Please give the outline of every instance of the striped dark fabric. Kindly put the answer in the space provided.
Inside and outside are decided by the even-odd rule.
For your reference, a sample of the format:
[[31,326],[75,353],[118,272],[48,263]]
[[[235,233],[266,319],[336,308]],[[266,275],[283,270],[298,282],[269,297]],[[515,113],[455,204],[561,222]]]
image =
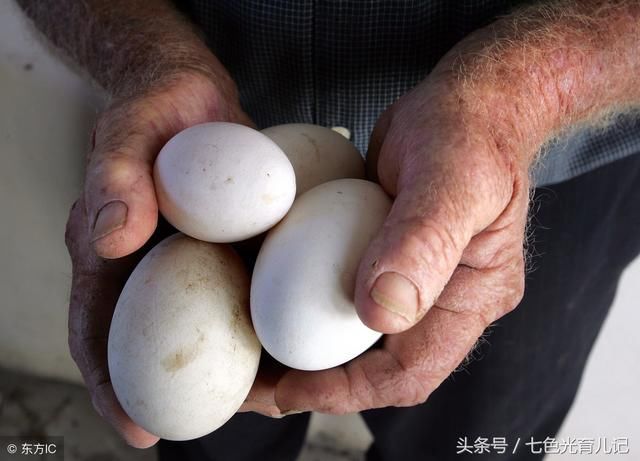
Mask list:
[[[330,126],[340,125],[351,129],[354,143],[364,153],[370,133],[377,118],[386,107],[424,78],[449,49],[472,31],[488,24],[518,5],[532,2],[512,0],[203,0],[175,0],[176,4],[202,28],[212,49],[228,69],[238,84],[243,106],[260,127],[292,122],[304,122]],[[536,185],[545,185],[560,182],[615,160],[640,151],[640,118],[626,115],[606,130],[585,130],[574,133],[548,147],[534,172]]]

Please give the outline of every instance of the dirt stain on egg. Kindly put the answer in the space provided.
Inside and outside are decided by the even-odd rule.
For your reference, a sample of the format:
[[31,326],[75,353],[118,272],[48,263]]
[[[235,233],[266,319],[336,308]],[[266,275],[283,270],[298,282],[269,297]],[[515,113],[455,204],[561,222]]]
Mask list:
[[264,202],[267,204],[271,204],[275,201],[276,197],[275,197],[271,194],[262,194],[261,199],[262,197],[263,202]]
[[166,371],[170,373],[174,373],[184,368],[195,360],[199,354],[201,345],[205,339],[203,334],[200,333],[195,343],[182,346],[173,352],[167,355],[162,359],[161,364]]

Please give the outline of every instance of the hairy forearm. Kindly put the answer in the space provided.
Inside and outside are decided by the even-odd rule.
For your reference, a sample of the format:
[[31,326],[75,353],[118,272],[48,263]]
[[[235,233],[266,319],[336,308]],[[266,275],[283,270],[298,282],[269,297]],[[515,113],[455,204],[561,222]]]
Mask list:
[[486,120],[497,149],[520,153],[525,162],[533,160],[541,145],[554,136],[575,126],[601,123],[611,115],[640,107],[640,86],[637,79],[640,74],[640,3],[636,0],[583,0],[579,1],[555,1],[526,8],[501,19],[465,40],[443,60],[437,71],[453,74],[458,104],[475,117]]
[[169,79],[180,73],[193,72],[207,76],[221,85],[233,86],[224,68],[208,49],[187,19],[182,16],[168,0],[17,0],[20,5],[48,39],[81,66],[113,97],[128,97],[142,91],[157,82]]

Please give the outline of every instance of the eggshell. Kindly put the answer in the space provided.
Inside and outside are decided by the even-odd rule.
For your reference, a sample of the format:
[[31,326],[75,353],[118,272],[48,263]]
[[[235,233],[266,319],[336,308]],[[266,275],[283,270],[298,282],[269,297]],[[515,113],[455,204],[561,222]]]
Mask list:
[[116,395],[125,412],[139,425],[161,438],[172,440],[189,440],[210,433],[225,423],[239,408],[248,394],[257,372],[261,348],[250,321],[248,304],[249,278],[239,258],[228,245],[214,244],[198,241],[179,233],[162,241],[145,256],[128,279],[117,303],[110,329],[108,344],[108,362],[111,379]]
[[272,227],[286,214],[295,197],[295,175],[289,160],[279,147],[265,135],[246,126],[228,123],[218,122],[196,125],[178,133],[162,148],[155,162],[154,178],[159,208],[164,217],[177,229],[197,239],[213,242],[231,242],[247,239]]
[[345,127],[339,126],[335,126],[330,129],[338,133],[345,138],[349,140],[351,139],[351,133],[349,129]]
[[352,359],[370,347],[382,334],[365,326],[358,317],[353,301],[357,268],[369,242],[381,226],[390,209],[391,201],[379,185],[371,182],[354,179],[342,179],[325,183],[310,190],[298,198],[284,220],[269,232],[259,254],[254,269],[251,288],[251,314],[256,332],[264,348],[276,359],[289,367],[305,370],[319,370],[339,365]]
[[363,158],[355,146],[341,134],[329,128],[310,124],[284,124],[265,129],[261,132],[272,139],[285,153],[293,166],[295,172],[297,193],[298,196],[310,189],[327,181],[344,178],[354,178],[361,179],[365,178],[365,166]]

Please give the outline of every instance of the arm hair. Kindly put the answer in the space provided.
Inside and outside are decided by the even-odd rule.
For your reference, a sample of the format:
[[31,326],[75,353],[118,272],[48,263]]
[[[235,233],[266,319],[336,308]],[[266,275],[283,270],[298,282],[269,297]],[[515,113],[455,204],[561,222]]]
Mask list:
[[582,126],[605,126],[618,115],[640,109],[640,2],[633,0],[554,0],[520,9],[498,20],[490,26],[469,37],[444,58],[440,71],[451,72],[457,81],[459,103],[493,124],[492,130],[499,149],[512,151],[523,148],[529,161],[545,142],[563,132]]
[[160,81],[164,81],[184,72],[200,73],[223,85],[233,85],[223,67],[207,47],[192,25],[175,7],[169,0],[16,0],[41,32],[58,48],[88,72],[92,78],[114,98],[125,98],[133,96]]

